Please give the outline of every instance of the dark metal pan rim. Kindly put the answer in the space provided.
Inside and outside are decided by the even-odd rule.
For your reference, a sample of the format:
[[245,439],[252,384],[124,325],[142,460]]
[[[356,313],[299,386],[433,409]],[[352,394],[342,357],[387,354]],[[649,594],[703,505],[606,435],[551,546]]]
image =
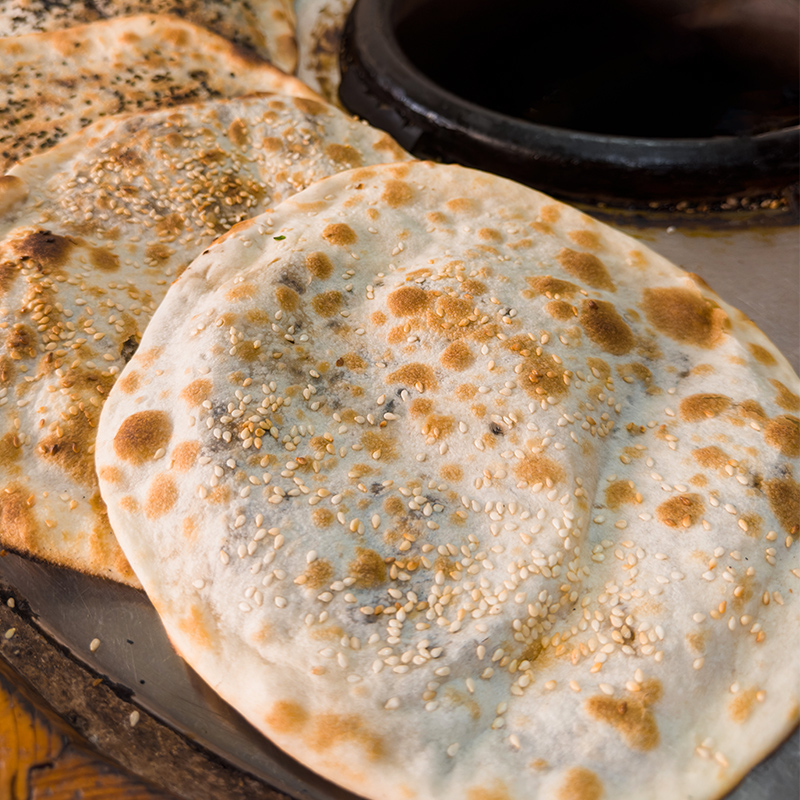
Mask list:
[[[423,150],[418,154],[458,161],[508,175],[503,165],[513,163],[524,180],[540,171],[545,190],[569,190],[577,181],[589,189],[595,184],[600,194],[622,178],[622,192],[628,191],[627,183],[641,182],[646,191],[661,196],[677,190],[684,196],[728,193],[778,190],[796,183],[800,167],[800,125],[747,136],[720,136],[705,138],[655,138],[598,134],[529,122],[483,107],[442,88],[417,68],[403,52],[394,31],[395,22],[409,0],[358,0],[348,22],[343,40],[341,99],[350,110],[371,122],[376,114],[396,120],[388,129],[406,148]],[[663,175],[666,185],[652,185],[647,172]],[[689,182],[698,183],[694,191]]]

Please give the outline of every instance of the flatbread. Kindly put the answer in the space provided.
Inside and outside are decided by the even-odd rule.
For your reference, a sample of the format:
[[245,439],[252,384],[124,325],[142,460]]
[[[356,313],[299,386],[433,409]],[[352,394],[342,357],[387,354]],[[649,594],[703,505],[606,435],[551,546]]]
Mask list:
[[213,101],[140,115],[103,119],[42,155],[27,160],[0,179],[0,461],[0,545],[87,572],[131,583],[137,582],[112,536],[98,491],[93,464],[94,435],[102,402],[135,348],[150,317],[178,273],[211,242],[237,222],[261,212],[315,180],[354,165],[408,158],[388,136],[357,122],[333,108],[305,98],[265,95],[241,99]]
[[144,15],[80,25],[69,29],[0,39],[0,173],[5,172],[13,163],[43,151],[102,116],[132,111],[139,112],[178,104],[268,91],[321,99],[297,79],[288,76],[261,59],[204,28],[172,16]]
[[797,724],[800,693],[799,381],[784,358],[754,324],[694,278],[628,237],[526,187],[464,168],[416,162],[354,170],[319,182],[269,213],[238,226],[197,260],[172,287],[103,409],[95,457],[112,525],[177,649],[211,686],[291,755],[341,785],[374,800],[600,800],[701,800],[722,795]]
[[175,0],[71,0],[65,4],[47,0],[0,0],[0,36],[16,36],[29,33],[58,30],[103,19],[129,16],[143,13],[176,15],[196,24],[204,26],[236,44],[247,48],[289,74],[295,70],[297,55],[294,33],[295,20],[291,0]]
[[298,52],[297,76],[330,102],[342,108],[338,94],[340,79],[340,51],[342,34],[347,17],[355,0],[295,0],[296,24],[296,33]]

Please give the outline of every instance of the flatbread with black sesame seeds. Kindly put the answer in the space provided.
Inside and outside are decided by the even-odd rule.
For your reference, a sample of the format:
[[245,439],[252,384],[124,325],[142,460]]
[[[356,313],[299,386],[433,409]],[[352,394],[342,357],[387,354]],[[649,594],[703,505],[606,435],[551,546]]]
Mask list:
[[53,2],[49,0],[0,0],[0,36],[17,36],[28,33],[52,31],[105,19],[131,16],[143,13],[158,14],[171,14],[207,28],[236,44],[246,48],[285,72],[292,73],[296,68],[297,51],[294,33],[295,19],[291,0],[70,0],[66,2]]
[[460,167],[415,162],[354,170],[323,180],[266,214],[239,225],[194,262],[170,290],[103,409],[96,448],[101,489],[117,535],[178,650],[210,685],[291,756],[351,790],[374,800],[576,800],[700,800],[721,796],[798,722],[800,597],[798,379],[780,353],[752,323],[701,283],[637,242],[527,187]]
[[297,76],[329,102],[341,107],[338,93],[341,75],[339,62],[342,32],[348,15],[355,0],[295,0],[296,32],[298,51]]
[[[131,584],[137,582],[111,533],[94,472],[94,436],[101,406],[119,372],[135,350],[150,316],[179,272],[222,232],[323,177],[352,166],[409,158],[389,137],[352,119],[334,108],[303,97],[265,95],[215,101],[144,114],[102,119],[42,155],[24,161],[0,179],[0,461],[0,546]],[[136,389],[129,379],[121,390]]]
[[138,112],[185,103],[264,92],[275,92],[322,99],[304,84],[207,29],[169,15],[144,15],[106,20],[50,32],[0,38],[0,174],[16,162],[42,152],[100,117],[127,112]]

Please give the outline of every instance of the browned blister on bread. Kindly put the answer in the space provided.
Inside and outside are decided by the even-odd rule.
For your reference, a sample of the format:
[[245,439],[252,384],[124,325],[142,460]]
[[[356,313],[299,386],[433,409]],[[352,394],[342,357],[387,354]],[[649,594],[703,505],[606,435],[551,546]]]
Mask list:
[[[797,724],[800,566],[797,413],[798,378],[764,335],[703,284],[631,239],[528,188],[462,168],[415,162],[358,169],[326,179],[231,232],[194,262],[172,287],[102,412],[97,453],[100,482],[117,535],[182,655],[257,727],[308,766],[362,795],[383,800],[605,798],[645,800],[719,797]],[[158,420],[159,442],[139,438],[144,413]]]

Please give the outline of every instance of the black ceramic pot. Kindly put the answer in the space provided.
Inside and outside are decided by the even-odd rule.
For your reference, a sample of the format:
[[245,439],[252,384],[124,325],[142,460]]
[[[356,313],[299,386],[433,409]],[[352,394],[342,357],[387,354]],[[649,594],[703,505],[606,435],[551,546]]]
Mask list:
[[[564,79],[568,85],[585,87],[586,96],[609,109],[620,98],[606,100],[609,81],[627,80],[632,88],[619,107],[630,111],[646,104],[657,112],[667,101],[680,105],[682,96],[691,96],[695,114],[701,115],[716,102],[732,64],[745,80],[758,61],[729,59],[706,91],[704,82],[715,68],[708,58],[690,74],[675,61],[675,77],[649,78],[647,61],[627,63],[626,26],[630,8],[619,10],[628,0],[619,1],[608,31],[595,29],[608,18],[590,18],[588,9],[606,4],[576,2],[574,19],[553,18],[539,0],[460,0],[357,0],[343,36],[341,100],[349,110],[390,133],[417,156],[460,163],[503,175],[550,193],[575,199],[610,202],[704,200],[784,191],[797,182],[800,165],[800,129],[790,116],[751,125],[752,130],[727,132],[716,117],[709,123],[711,135],[695,135],[691,128],[662,136],[650,132],[631,135],[573,129],[567,124],[542,124],[501,106],[530,88],[526,76],[496,83],[496,93],[478,88],[470,99],[471,75],[480,74],[481,59],[492,58],[492,66],[505,56],[497,40],[498,24],[506,31],[511,68],[558,71],[576,63],[576,54],[599,37],[608,44],[610,56],[593,71],[590,61]],[[462,45],[452,39],[460,18],[472,16],[471,39]],[[671,53],[669,48],[686,50],[687,44],[676,45],[674,31],[649,46]],[[766,79],[777,91],[795,81],[768,71]],[[613,112],[597,125],[613,130],[616,120]],[[474,37],[484,23],[489,47]],[[643,21],[655,30],[663,30],[663,20]],[[664,129],[666,116],[654,122],[656,133]],[[452,85],[467,87],[467,91],[453,90]]]

